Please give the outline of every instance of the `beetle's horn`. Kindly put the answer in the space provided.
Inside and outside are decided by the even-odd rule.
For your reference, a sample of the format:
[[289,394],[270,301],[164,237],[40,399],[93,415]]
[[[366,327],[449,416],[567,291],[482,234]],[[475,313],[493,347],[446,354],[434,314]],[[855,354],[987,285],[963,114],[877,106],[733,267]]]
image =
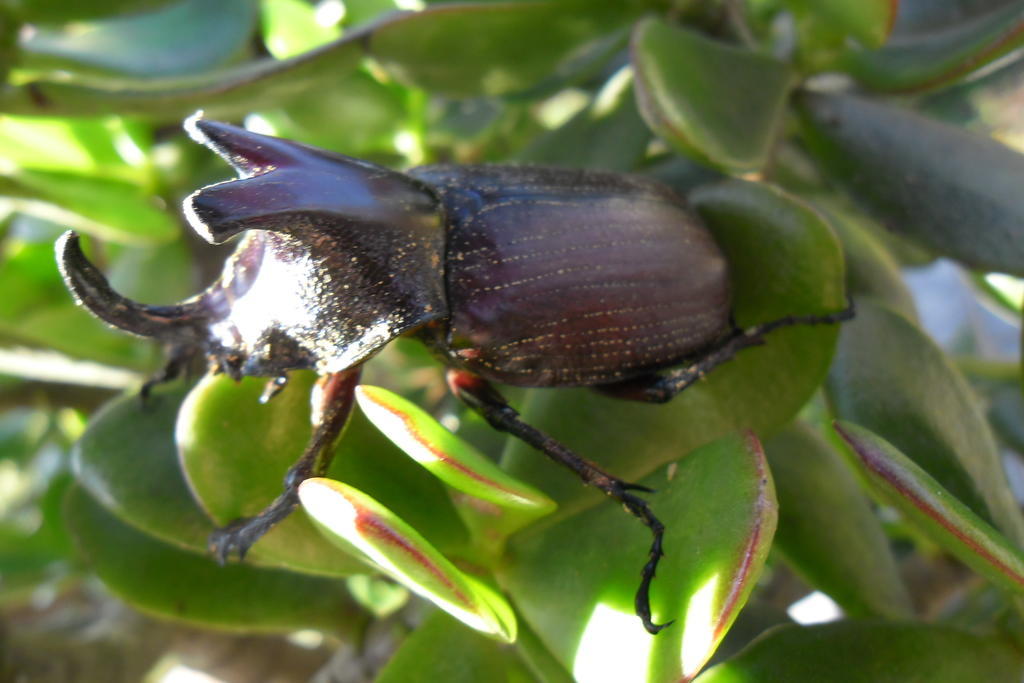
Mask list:
[[185,120],[184,127],[192,139],[212,150],[230,164],[238,173],[240,177],[250,177],[271,171],[279,167],[294,164],[296,148],[303,147],[297,143],[255,133],[245,129],[221,122],[204,119],[201,110]]
[[436,200],[430,190],[413,178],[378,165],[285,140],[258,134],[223,123],[204,120],[194,115],[185,125],[193,137],[226,159],[243,177],[239,180],[220,183],[199,190],[184,201],[184,213],[195,230],[211,243],[220,243],[245,229],[292,231],[314,229],[322,231],[349,226],[398,226],[411,229],[436,230],[438,218]]
[[148,306],[129,300],[113,290],[104,276],[85,256],[81,248],[79,236],[69,230],[61,236],[56,244],[56,250],[58,265],[64,281],[73,294],[78,304],[85,307],[98,317],[113,326],[140,336],[155,338],[170,342],[187,342],[197,339],[201,322],[206,318],[197,303],[188,303],[171,306]]

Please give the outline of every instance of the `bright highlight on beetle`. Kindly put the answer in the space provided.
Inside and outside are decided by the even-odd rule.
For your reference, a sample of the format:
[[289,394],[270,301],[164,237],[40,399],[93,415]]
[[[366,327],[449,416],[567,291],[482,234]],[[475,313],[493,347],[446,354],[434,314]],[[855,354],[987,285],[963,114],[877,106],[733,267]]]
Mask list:
[[529,387],[586,386],[619,398],[664,403],[744,348],[764,343],[767,333],[784,326],[835,323],[852,318],[852,307],[827,315],[795,315],[740,330],[732,321],[727,260],[706,229],[668,187],[640,176],[553,167],[493,165],[430,165],[401,173],[364,161],[196,117],[185,124],[192,137],[226,159],[240,178],[203,188],[185,199],[184,213],[197,233],[215,245],[242,235],[220,278],[204,292],[175,306],[144,305],[119,296],[83,254],[76,234],[67,232],[56,245],[62,274],[77,301],[108,324],[167,344],[168,365],[142,391],[176,376],[199,355],[213,372],[271,378],[269,396],[285,384],[289,370],[314,369],[321,374],[317,415],[308,447],[288,473],[283,493],[258,516],[238,520],[212,534],[209,547],[222,563],[234,552],[241,558],[257,540],[298,505],[298,484],[325,473],[334,444],[351,412],[361,364],[399,335],[416,336],[447,366],[450,389],[497,429],[523,440],[623,505],[651,531],[653,539],[635,599],[635,611],[651,634],[667,626],[652,621],[649,592],[662,551],[664,526],[638,492],[652,492],[617,478],[521,420],[492,383]]

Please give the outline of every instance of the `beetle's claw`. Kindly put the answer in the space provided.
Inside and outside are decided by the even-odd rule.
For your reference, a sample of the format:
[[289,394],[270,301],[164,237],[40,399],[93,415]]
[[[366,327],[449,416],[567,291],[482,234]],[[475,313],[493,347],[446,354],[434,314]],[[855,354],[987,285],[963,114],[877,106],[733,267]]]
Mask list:
[[234,554],[240,562],[244,559],[249,549],[268,530],[257,516],[256,518],[242,518],[215,530],[210,534],[208,543],[210,552],[219,565],[224,567]]
[[662,624],[656,624],[648,618],[642,620],[645,630],[652,635],[656,635],[662,630],[672,625],[675,620],[671,620]]
[[633,490],[642,492],[647,493],[656,493],[656,489],[651,488],[643,485],[632,483],[624,482],[620,485],[620,489],[624,491]]

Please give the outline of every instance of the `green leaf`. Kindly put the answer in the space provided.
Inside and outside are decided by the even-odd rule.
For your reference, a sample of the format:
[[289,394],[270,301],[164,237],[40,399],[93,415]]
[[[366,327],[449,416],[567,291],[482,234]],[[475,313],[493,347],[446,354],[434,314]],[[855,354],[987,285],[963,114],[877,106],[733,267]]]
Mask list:
[[[143,170],[139,168],[139,158],[144,156],[148,149],[139,149],[137,138],[132,138],[124,121],[120,119],[87,118],[73,119],[44,116],[21,117],[17,116],[2,116],[0,120],[0,147],[3,159],[19,167],[39,170],[62,171],[135,181],[141,180]],[[126,159],[123,152],[130,149],[133,155]]]
[[943,26],[894,36],[888,45],[877,50],[851,50],[842,61],[842,67],[867,86],[880,90],[918,90],[937,87],[953,82],[967,74],[977,70],[1020,47],[1024,39],[1024,10],[1018,2],[1001,2],[987,11],[964,17]]
[[621,18],[619,9],[567,2],[537,1],[513,2],[465,2],[433,6],[419,12],[406,13],[378,26],[369,38],[368,52],[400,82],[439,94],[454,96],[509,94],[531,88],[544,79],[556,79],[562,74],[570,73],[578,61],[587,57],[586,46],[601,37],[601,32],[617,25]]
[[10,87],[0,95],[0,111],[18,114],[45,114],[53,116],[138,115],[162,121],[177,121],[201,108],[208,116],[228,118],[243,115],[254,109],[279,106],[314,89],[331,87],[341,76],[356,70],[363,53],[360,41],[364,36],[354,32],[346,37],[286,60],[265,59],[187,77],[168,77],[148,79],[108,78],[73,79],[69,81],[41,79]]
[[454,496],[456,506],[464,520],[477,536],[478,543],[498,549],[507,535],[554,511],[556,504],[544,494],[510,476],[470,444],[447,430],[428,413],[402,397],[379,387],[362,385],[355,390],[358,404],[372,423],[396,445],[433,475],[462,495]]
[[850,460],[878,498],[898,510],[927,537],[950,552],[987,579],[1011,593],[1024,594],[1024,555],[1003,536],[953,496],[921,468],[891,444],[868,430],[851,423],[838,422],[835,429],[852,447],[854,456]]
[[507,642],[514,642],[516,634],[515,616],[511,608],[499,594],[484,583],[462,572],[410,526],[379,503],[356,489],[337,481],[323,478],[312,478],[305,481],[299,486],[299,498],[305,511],[326,537],[347,551],[365,558],[369,563],[472,628]]
[[[747,426],[767,435],[789,422],[822,382],[827,371],[838,331],[834,326],[793,327],[770,334],[764,347],[745,350],[664,406],[652,406],[607,398],[586,390],[539,390],[528,393],[522,412],[526,421],[558,438],[585,457],[595,458],[609,471],[628,480],[645,476],[658,466],[673,461],[698,446]],[[793,314],[823,313],[844,308],[842,257],[837,240],[819,214],[777,188],[762,184],[731,181],[698,189],[689,198],[726,253],[730,265],[737,325],[747,326]],[[527,480],[553,497],[561,505],[554,517],[565,515],[582,505],[596,504],[602,497],[579,486],[578,480],[515,439],[506,450],[504,465],[513,476]]]
[[0,202],[4,199],[17,210],[56,222],[62,222],[88,234],[119,243],[142,245],[164,243],[172,240],[180,234],[177,224],[167,213],[156,206],[153,200],[137,187],[123,181],[100,178],[96,176],[38,170],[20,169],[11,176],[0,178]]
[[707,661],[742,607],[760,574],[776,523],[776,502],[770,475],[758,440],[750,434],[729,436],[690,453],[672,467],[642,481],[659,492],[651,498],[654,513],[666,522],[665,553],[650,591],[655,622],[677,621],[654,637],[645,632],[634,612],[633,598],[651,538],[639,523],[613,504],[602,505],[549,526],[533,526],[510,539],[509,563],[500,576],[522,613],[547,646],[578,680],[668,681],[691,678]]
[[515,480],[472,446],[447,430],[428,413],[403,397],[380,387],[362,385],[356,389],[357,402],[373,424],[408,455],[442,481],[453,488],[504,508],[539,516],[550,513],[556,507],[552,500],[532,487]]
[[909,595],[901,579],[886,537],[858,483],[837,453],[814,431],[803,423],[796,423],[766,443],[766,452],[776,487],[779,505],[779,519],[775,545],[810,584],[829,595],[851,616],[911,617],[912,613]]
[[[265,381],[254,378],[237,385],[221,376],[207,375],[189,394],[179,412],[175,429],[181,464],[190,487],[202,507],[217,525],[225,525],[239,518],[258,514],[282,492],[285,472],[303,452],[311,430],[309,420],[309,394],[314,378],[311,373],[298,373],[290,378],[291,385],[268,406],[261,406],[257,399]],[[299,571],[341,576],[360,572],[359,562],[327,544],[304,516],[292,514],[274,527],[254,545],[249,555],[256,561]]]
[[[591,103],[560,127],[536,137],[531,144],[515,156],[517,161],[578,167],[626,171],[634,170],[644,157],[651,135],[637,109],[632,80],[629,69],[622,69],[606,82]],[[598,139],[601,144],[592,144]]]
[[736,657],[709,670],[698,678],[698,683],[744,683],[752,681],[782,681],[797,683],[827,680],[831,683],[915,683],[976,680],[1008,683],[1019,680],[1024,663],[1019,654],[1006,642],[937,625],[908,622],[889,622],[878,620],[849,620],[807,627],[783,626],[769,631]]
[[34,311],[12,322],[0,321],[0,331],[20,344],[25,344],[57,350],[72,357],[91,360],[106,364],[148,371],[153,365],[152,347],[146,343],[113,330],[73,303],[68,294],[68,301]]
[[[200,503],[217,524],[226,524],[237,518],[257,514],[281,493],[284,474],[302,453],[310,435],[310,389],[316,377],[309,372],[295,372],[290,375],[289,386],[266,406],[259,401],[266,379],[248,378],[237,384],[223,375],[206,377],[192,390],[179,415],[176,431],[182,462],[190,486]],[[337,446],[330,474],[365,490],[414,524],[422,533],[444,549],[462,545],[466,533],[442,487],[431,476],[409,460],[373,428],[361,414],[356,411]],[[290,515],[252,547],[253,558],[297,570],[344,575],[363,570],[360,564],[329,544],[303,515]]]
[[526,683],[535,680],[512,650],[491,639],[473,633],[442,612],[435,612],[426,619],[402,644],[376,679],[376,683],[434,683],[441,680],[447,683],[479,683],[485,681],[502,681]]
[[207,539],[214,526],[195,503],[181,470],[174,441],[174,426],[179,408],[187,392],[188,386],[177,384],[166,389],[157,388],[145,405],[136,393],[125,395],[109,403],[91,419],[88,428],[74,447],[72,464],[79,484],[98,502],[122,521],[149,535],[167,543],[199,552],[206,552]]
[[915,303],[912,295],[903,278],[899,263],[886,246],[876,235],[879,228],[869,223],[867,219],[841,207],[838,202],[815,198],[814,202],[828,217],[843,245],[847,272],[847,291],[854,297],[869,296],[916,323],[918,318]]
[[886,439],[926,471],[946,490],[984,519],[991,520],[1019,546],[1024,546],[1024,524],[1008,485],[991,431],[968,384],[942,351],[929,338],[903,317],[865,301],[859,307],[856,320],[844,325],[827,386],[829,399],[838,418],[864,426]]
[[837,182],[888,228],[911,237],[933,250],[961,261],[971,267],[1024,275],[1024,197],[1018,188],[1024,173],[1024,156],[991,139],[940,123],[896,107],[850,96],[805,92],[800,97],[805,136],[814,154]]
[[655,133],[682,153],[726,171],[737,174],[757,170],[763,167],[779,127],[784,104],[793,79],[787,65],[770,57],[728,45],[653,18],[642,20],[634,29],[631,46],[637,97],[641,114]]
[[314,6],[302,0],[261,0],[261,13],[264,41],[269,52],[278,59],[284,59],[315,48],[340,37],[341,31],[339,27],[321,25],[317,20],[317,12]]
[[[52,241],[45,233],[46,224],[40,220],[36,225],[43,228],[41,241],[30,241],[9,235],[4,245],[3,260],[0,264],[0,291],[18,292],[18,296],[0,297],[0,332],[9,344],[27,345],[55,349],[77,358],[85,358],[109,364],[141,369],[152,367],[152,358],[147,345],[111,329],[75,305],[62,282],[54,260]],[[29,232],[35,219],[19,216],[12,224],[22,232]]]
[[409,602],[410,592],[403,586],[381,577],[362,574],[348,577],[345,581],[349,591],[355,601],[373,614],[377,619],[384,619],[403,607]]
[[66,519],[83,553],[98,576],[112,593],[142,611],[160,617],[208,627],[255,632],[287,631],[305,628],[318,628],[342,634],[357,632],[365,618],[348,597],[341,582],[282,571],[242,565],[219,566],[210,558],[166,545],[124,524],[78,488],[71,491],[66,503]]
[[168,4],[174,0],[91,0],[87,2],[76,2],[69,0],[32,0],[28,2],[19,2],[15,4],[21,17],[30,22],[49,23],[58,23],[62,22],[149,11]]
[[893,26],[899,4],[898,0],[786,0],[786,4],[800,15],[811,19],[807,28],[825,28],[844,36],[849,35],[867,47],[878,47],[885,43]]
[[39,28],[23,44],[23,61],[19,66],[29,69],[61,69],[85,73],[94,72],[146,77],[178,76],[199,73],[224,64],[244,51],[252,35],[256,19],[256,5],[249,0],[223,0],[213,3],[202,0],[184,0],[145,14],[113,18],[88,24],[78,23],[57,28]]
[[157,304],[167,304],[184,300],[194,294],[196,287],[193,257],[183,238],[167,244],[141,248],[127,247],[119,249],[106,271],[111,284],[115,290],[135,300]]
[[[281,108],[259,111],[259,117],[271,126],[274,135],[332,150],[340,150],[351,156],[363,154],[378,155],[383,151],[393,152],[395,136],[408,125],[408,116],[403,98],[403,89],[393,85],[385,85],[377,81],[364,70],[339,75],[331,89],[322,89],[300,96]],[[324,121],[330,121],[331,125],[325,126]]]

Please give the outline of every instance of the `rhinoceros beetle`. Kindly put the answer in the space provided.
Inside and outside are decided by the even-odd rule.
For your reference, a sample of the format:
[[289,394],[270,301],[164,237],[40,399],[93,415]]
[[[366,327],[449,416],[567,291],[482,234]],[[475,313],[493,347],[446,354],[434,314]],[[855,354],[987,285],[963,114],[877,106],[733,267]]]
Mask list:
[[653,539],[635,599],[636,612],[651,634],[665,627],[651,621],[648,592],[662,549],[663,526],[639,493],[651,490],[622,481],[521,420],[491,382],[527,387],[589,386],[615,397],[664,403],[742,349],[762,343],[771,330],[795,324],[837,323],[852,316],[852,307],[829,315],[793,316],[741,330],[732,323],[727,262],[718,246],[677,195],[656,181],[633,175],[549,167],[492,165],[430,165],[401,173],[364,161],[194,116],[185,124],[190,135],[233,165],[240,178],[203,188],[185,199],[184,212],[193,229],[214,245],[244,233],[218,280],[201,294],[172,307],[144,305],[119,296],[83,254],[76,235],[67,232],[56,245],[61,272],[76,300],[104,321],[127,332],[164,341],[171,350],[166,368],[142,389],[177,375],[190,355],[204,353],[213,372],[273,378],[268,388],[280,387],[291,369],[313,369],[319,373],[320,405],[308,447],[286,476],[283,493],[259,515],[232,523],[211,535],[211,550],[222,563],[235,551],[239,556],[296,507],[299,482],[325,473],[332,446],[350,413],[361,364],[400,334],[421,339],[446,364],[449,387],[495,428],[522,439],[620,503],[650,529]]

